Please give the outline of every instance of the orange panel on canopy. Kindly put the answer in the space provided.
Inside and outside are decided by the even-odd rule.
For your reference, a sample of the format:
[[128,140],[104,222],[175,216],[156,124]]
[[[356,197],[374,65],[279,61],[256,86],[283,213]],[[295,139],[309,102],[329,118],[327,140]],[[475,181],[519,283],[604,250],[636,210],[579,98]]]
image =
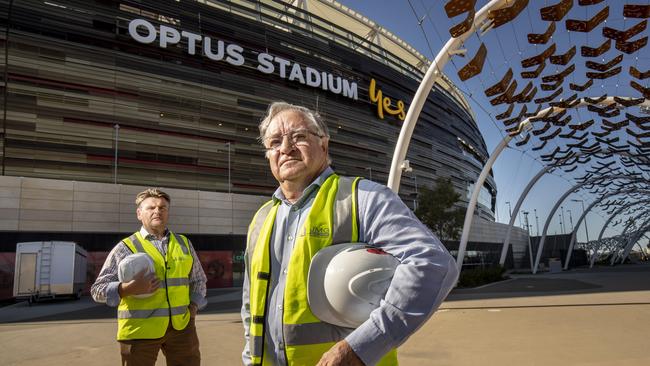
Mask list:
[[650,18],[650,5],[625,4],[623,14],[625,17],[632,18]]
[[555,32],[556,28],[555,22],[551,22],[544,33],[540,34],[529,33],[527,36],[528,40],[529,43],[534,44],[546,44],[553,34]]
[[606,39],[600,46],[596,48],[592,48],[587,46],[582,46],[581,49],[581,55],[584,57],[597,57],[608,51],[611,47],[612,40],[610,39]]
[[647,24],[647,20],[643,20],[624,31],[620,31],[613,28],[607,27],[603,27],[602,33],[604,37],[605,37],[619,41],[625,41],[634,36],[640,33],[646,29]]
[[485,91],[486,96],[492,96],[497,94],[502,93],[505,91],[511,80],[513,75],[513,72],[511,68],[509,68],[500,81],[487,89]]
[[476,0],[450,0],[445,4],[444,8],[448,17],[452,18],[468,11],[475,9]]
[[591,31],[609,17],[609,6],[607,6],[593,17],[587,20],[582,20],[568,19],[565,24],[567,30],[579,32],[589,32]]
[[552,64],[561,65],[565,65],[575,56],[576,52],[576,46],[572,46],[565,54],[558,55],[554,55],[550,57],[550,61]]
[[462,69],[458,71],[458,75],[461,80],[464,81],[470,78],[479,74],[482,70],[487,53],[487,47],[482,43],[473,59],[468,62]]
[[487,17],[493,21],[493,27],[496,28],[511,21],[519,15],[528,4],[529,0],[514,0],[511,6],[489,11]]
[[541,19],[548,21],[558,21],[562,20],[573,6],[573,0],[561,0],[559,3],[546,7],[540,9]]

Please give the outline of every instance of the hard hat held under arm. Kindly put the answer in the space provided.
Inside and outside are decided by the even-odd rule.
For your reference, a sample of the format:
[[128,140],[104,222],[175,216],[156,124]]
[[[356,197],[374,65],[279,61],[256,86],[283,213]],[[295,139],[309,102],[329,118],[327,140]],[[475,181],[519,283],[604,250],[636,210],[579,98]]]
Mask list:
[[396,268],[399,264],[398,260],[384,251],[362,243],[345,243],[327,247],[319,251],[312,259],[308,276],[308,299],[311,310],[320,320],[343,327],[356,328],[368,319],[371,312],[380,306],[380,302],[386,294]]

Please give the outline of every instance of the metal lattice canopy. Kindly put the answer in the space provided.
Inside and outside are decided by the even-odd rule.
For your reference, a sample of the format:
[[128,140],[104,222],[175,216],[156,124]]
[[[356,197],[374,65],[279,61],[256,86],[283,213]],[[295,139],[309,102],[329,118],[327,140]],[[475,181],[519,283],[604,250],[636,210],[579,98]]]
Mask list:
[[526,0],[491,0],[479,8],[476,0],[452,0],[438,5],[454,23],[449,28],[449,40],[440,51],[427,72],[408,111],[393,159],[388,185],[397,192],[408,143],[424,101],[433,83],[448,62],[455,63],[458,77],[468,90],[481,90],[482,105],[502,132],[504,141],[493,152],[476,184],[467,212],[457,260],[461,267],[479,190],[500,152],[514,140],[512,148],[525,152],[570,180],[595,199],[610,195],[625,186],[633,193],[608,198],[597,205],[602,212],[611,212],[624,205],[648,198],[648,181],[650,177],[650,89],[648,85],[650,59],[646,56],[648,39],[647,19],[650,15],[650,5],[633,2],[593,0],[565,0],[534,2]]

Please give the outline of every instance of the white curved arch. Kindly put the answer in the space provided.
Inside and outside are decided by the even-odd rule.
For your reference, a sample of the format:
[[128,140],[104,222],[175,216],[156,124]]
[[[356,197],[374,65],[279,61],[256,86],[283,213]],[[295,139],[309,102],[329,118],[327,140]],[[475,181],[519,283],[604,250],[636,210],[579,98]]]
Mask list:
[[[480,28],[481,24],[489,23],[483,29],[483,34],[491,28],[488,19],[488,12],[508,5],[508,0],[492,0],[476,12],[471,29],[460,36],[455,38],[450,38],[437,55],[425,74],[416,92],[408,110],[397,141],[386,186],[395,192],[399,193],[402,169],[414,129],[425,102],[435,81],[442,75],[442,70],[451,57],[452,53],[460,48],[466,39]],[[512,137],[508,135],[498,145],[489,159],[475,184],[475,188],[467,208],[463,230],[457,256],[457,268],[461,269],[474,211],[480,190],[488,174],[501,151],[507,146]],[[565,108],[555,107],[550,107],[539,113],[535,117],[548,113],[552,114],[565,110]],[[518,124],[518,133],[529,127],[531,116]],[[581,98],[579,103],[571,108],[583,106],[590,103]],[[603,101],[609,104],[613,101],[613,97],[608,97]],[[641,105],[650,105],[647,99]]]
[[[562,160],[553,165],[545,166],[531,179],[520,195],[515,205],[510,218],[503,245],[499,265],[504,266],[509,247],[512,230],[514,226],[515,220],[524,201],[530,191],[539,180],[541,177],[555,168],[559,167],[564,160]],[[607,150],[598,151],[598,153],[621,155],[630,155],[626,152],[611,151]],[[579,151],[570,158],[577,157],[584,155],[583,151]]]
[[606,229],[613,219],[621,213],[625,209],[639,204],[644,203],[650,202],[650,200],[644,200],[640,201],[634,202],[622,206],[609,217],[603,226],[600,232],[598,238],[599,242],[602,238]]
[[456,38],[450,38],[440,51],[429,67],[422,80],[416,92],[409,108],[401,129],[395,149],[387,184],[390,189],[397,193],[399,189],[401,178],[401,168],[404,161],[412,134],[420,114],[432,87],[437,79],[442,76],[442,70],[451,57],[452,53],[460,48],[468,37],[478,30],[481,24],[487,20],[488,11],[502,7],[507,4],[507,0],[492,0],[476,12],[471,30]]
[[514,226],[515,220],[517,216],[523,202],[527,195],[541,177],[556,167],[552,166],[544,166],[529,182],[519,197],[512,212],[506,233],[501,253],[501,254],[499,263],[502,267],[505,263],[509,247],[512,230]]
[[650,223],[650,219],[649,219],[644,222],[644,223],[642,227],[635,236],[635,237],[630,239],[623,251],[623,253],[621,256],[620,263],[623,264],[631,251],[631,250],[636,243],[649,231],[650,231],[650,225],[647,225]]
[[[599,199],[591,203],[583,212],[577,221],[575,227],[573,228],[570,242],[564,266],[564,270],[567,270],[569,265],[570,259],[572,255],[574,245],[576,241],[577,233],[581,223],[588,213],[593,207],[601,202],[606,198],[621,193],[615,193],[610,195],[606,194]],[[625,206],[629,206],[628,207],[635,204],[631,204]],[[635,203],[636,205],[642,201]],[[634,190],[637,192],[641,190]]]
[[[606,179],[609,176],[599,176],[585,181],[577,184],[572,187],[568,190],[558,199],[553,207],[550,212],[545,223],[542,236],[539,243],[535,262],[533,268],[533,273],[534,275],[537,271],[543,250],[545,240],[547,235],[547,231],[551,221],[555,214],[555,213],[564,200],[571,194],[583,186],[587,184],[591,184],[600,180]],[[634,179],[630,179],[630,181],[646,181],[642,178],[636,178]],[[621,192],[617,193],[620,194]]]
[[[632,203],[625,205],[620,208],[609,217],[603,226],[598,236],[597,242],[601,241],[603,236],[606,229],[614,218],[620,214],[623,210],[630,207],[641,203],[650,202],[650,200],[646,201],[640,201]],[[598,251],[602,248],[603,244],[602,243],[597,247],[595,248],[593,253],[590,259],[590,268],[592,268],[596,259]]]
[[[636,216],[627,224],[622,234],[625,234],[630,227],[640,218],[644,215],[647,215],[650,211],[650,209],[647,209]],[[641,237],[647,230],[638,234],[638,238],[634,239],[631,237],[628,242],[624,248],[624,255],[628,245],[631,249],[635,242],[639,240]],[[648,218],[643,224],[639,226],[640,230],[645,229],[646,225],[650,222],[650,218]],[[614,265],[616,261],[618,256],[617,257],[618,252],[612,256],[611,265]],[[627,255],[622,256],[622,263]],[[627,251],[628,256],[630,251]]]
[[[475,185],[466,211],[464,224],[459,245],[457,260],[457,268],[461,269],[472,223],[474,211],[477,203],[480,190],[492,167],[498,156],[506,147],[513,137],[507,134],[495,149],[483,168]],[[554,107],[550,107],[541,111],[534,116],[524,119],[518,126],[517,132],[520,133],[525,129],[529,129],[532,122],[537,117],[547,115],[553,115],[565,110],[567,108]],[[591,103],[587,102],[586,98],[582,98],[576,105],[571,106],[571,108],[576,108],[591,105]],[[610,104],[615,102],[614,97],[608,97],[600,103]],[[640,106],[650,107],[650,101],[646,99]],[[628,97],[619,97],[628,100],[633,99]],[[616,108],[622,109],[618,102]],[[513,218],[515,215],[511,217],[511,223],[514,224]],[[620,154],[628,154],[624,152]]]

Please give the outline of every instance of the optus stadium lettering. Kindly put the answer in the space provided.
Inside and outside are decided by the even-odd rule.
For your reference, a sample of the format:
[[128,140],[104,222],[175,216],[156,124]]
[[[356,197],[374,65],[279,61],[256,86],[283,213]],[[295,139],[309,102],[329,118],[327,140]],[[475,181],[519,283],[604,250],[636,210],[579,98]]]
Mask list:
[[[134,19],[129,24],[129,34],[135,41],[145,44],[150,44],[158,41],[159,47],[164,48],[178,44],[182,40],[187,43],[186,52],[191,55],[196,55],[198,47],[203,56],[215,61],[224,61],[234,66],[244,65],[245,61],[243,54],[244,48],[234,43],[229,43],[206,36],[186,31],[181,31],[165,25],[160,25],[158,30],[150,21],[142,19]],[[263,53],[258,53],[256,69],[265,74],[276,74],[281,78],[324,90],[335,94],[339,94],[354,100],[358,100],[358,88],[357,83],[332,74],[299,64],[271,54]],[[197,45],[201,43],[202,47]]]

